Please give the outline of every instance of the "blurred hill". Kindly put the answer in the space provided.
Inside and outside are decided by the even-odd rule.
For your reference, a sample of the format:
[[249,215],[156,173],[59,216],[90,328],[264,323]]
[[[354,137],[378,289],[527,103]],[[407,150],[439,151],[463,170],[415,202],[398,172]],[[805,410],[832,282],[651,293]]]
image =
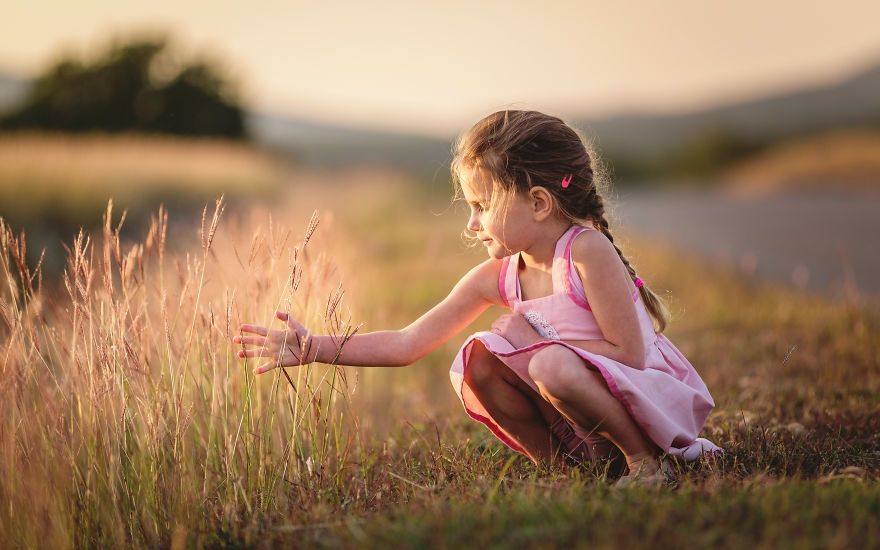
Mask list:
[[[880,62],[831,84],[803,86],[792,91],[697,111],[671,114],[632,113],[597,119],[576,116],[572,118],[575,125],[596,139],[600,152],[613,166],[617,179],[696,178],[712,178],[722,174],[732,166],[763,153],[778,143],[832,130],[875,127],[880,131]],[[446,140],[327,125],[264,113],[250,115],[250,126],[258,140],[305,162],[329,165],[367,162],[388,163],[410,169],[432,171],[449,166],[452,135]]]
[[[654,179],[684,177],[712,178],[737,163],[764,151],[776,143],[806,135],[850,128],[870,128],[880,130],[880,63],[875,63],[836,82],[822,85],[805,85],[787,92],[690,112],[659,114],[633,112],[596,119],[576,115],[569,118],[576,126],[595,138],[601,154],[612,163],[617,179]],[[291,159],[308,165],[337,166],[356,164],[387,164],[431,175],[448,168],[452,135],[447,139],[333,125],[265,112],[250,112],[246,122],[256,141]],[[0,111],[11,106],[27,87],[27,82],[0,71]]]
[[[296,162],[314,166],[337,167],[359,164],[388,164],[419,172],[432,172],[438,169],[447,170],[450,159],[451,140],[334,125],[311,121],[304,119],[259,112],[246,113],[246,125],[255,141]],[[29,90],[30,82],[23,77],[0,70],[0,113],[13,109],[23,101]]]
[[721,175],[727,191],[745,196],[783,193],[787,191],[812,191],[845,190],[851,193],[877,193],[880,189],[880,131],[841,130],[786,140],[732,166]]
[[29,85],[28,81],[16,75],[9,73],[0,72],[0,112],[4,111],[13,107],[18,103],[23,100],[27,92]]
[[435,171],[447,172],[451,158],[451,138],[448,140],[383,131],[333,125],[267,113],[249,113],[248,126],[255,140],[298,163],[329,167],[337,167],[355,164],[388,164],[431,176]]
[[626,114],[593,120],[581,118],[580,123],[597,134],[602,150],[608,155],[645,156],[673,153],[684,144],[701,139],[710,134],[728,133],[732,138],[747,142],[768,142],[797,135],[850,126],[880,125],[880,61],[834,83],[817,86],[804,86],[791,91],[696,111],[671,114]]
[[[571,118],[575,125],[596,139],[600,151],[614,166],[617,177],[709,176],[720,173],[730,165],[760,152],[777,142],[834,129],[880,127],[880,62],[835,83],[818,86],[805,86],[792,91],[697,111],[669,114],[631,113],[597,119],[576,116]],[[257,139],[304,161],[327,165],[367,162],[386,162],[408,168],[431,169],[448,166],[452,136],[447,140],[334,126],[264,113],[250,115],[250,125]]]

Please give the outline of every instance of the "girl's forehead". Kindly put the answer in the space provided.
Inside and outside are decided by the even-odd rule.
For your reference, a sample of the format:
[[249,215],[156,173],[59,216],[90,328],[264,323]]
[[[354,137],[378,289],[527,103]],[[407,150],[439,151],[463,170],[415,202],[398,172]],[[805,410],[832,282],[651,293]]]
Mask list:
[[462,175],[461,182],[462,189],[467,199],[472,200],[483,200],[488,198],[492,195],[493,188],[491,180],[482,170],[475,169],[465,170]]

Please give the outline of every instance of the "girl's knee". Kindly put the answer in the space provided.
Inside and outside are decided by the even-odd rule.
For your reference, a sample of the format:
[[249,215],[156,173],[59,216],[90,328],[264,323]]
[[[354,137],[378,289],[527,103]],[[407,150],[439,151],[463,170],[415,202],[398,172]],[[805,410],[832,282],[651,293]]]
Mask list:
[[575,353],[565,347],[553,345],[544,348],[535,353],[529,362],[528,369],[529,375],[542,390],[552,396],[561,398],[578,382],[582,382],[589,371],[583,360]]
[[464,379],[467,384],[473,388],[482,388],[497,382],[501,375],[498,367],[499,360],[490,352],[486,348],[479,340],[475,340],[471,348],[466,367],[464,370]]

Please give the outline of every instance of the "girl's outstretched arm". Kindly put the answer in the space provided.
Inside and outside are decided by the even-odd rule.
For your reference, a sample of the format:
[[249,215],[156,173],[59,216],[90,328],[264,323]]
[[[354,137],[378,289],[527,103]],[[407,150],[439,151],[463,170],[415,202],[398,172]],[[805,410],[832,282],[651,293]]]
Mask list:
[[454,287],[446,298],[405,328],[398,330],[386,330],[352,335],[339,350],[341,342],[328,335],[312,335],[299,323],[282,312],[278,316],[280,320],[287,321],[288,328],[281,330],[272,330],[264,326],[246,324],[241,326],[242,333],[249,333],[255,336],[235,336],[233,343],[256,346],[239,352],[239,357],[264,357],[273,359],[253,370],[259,374],[280,366],[290,366],[317,362],[356,366],[406,366],[425,356],[473,321],[492,304],[502,304],[497,284],[500,267],[500,260],[489,259],[471,269]]

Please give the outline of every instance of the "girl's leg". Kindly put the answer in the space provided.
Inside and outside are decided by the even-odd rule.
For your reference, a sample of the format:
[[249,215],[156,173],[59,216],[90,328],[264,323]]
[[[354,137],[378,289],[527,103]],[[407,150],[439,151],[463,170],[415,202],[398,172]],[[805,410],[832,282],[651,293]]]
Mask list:
[[499,426],[508,434],[517,440],[536,464],[543,459],[560,465],[565,463],[562,454],[561,444],[549,428],[549,424],[559,416],[558,411],[538,394],[488,350],[479,340],[474,340],[464,375],[465,382]]
[[658,465],[656,460],[660,450],[651,440],[647,438],[622,404],[611,394],[603,377],[598,372],[585,366],[583,359],[572,351],[562,346],[549,346],[535,353],[529,365],[529,373],[539,387],[541,393],[556,409],[573,422],[585,428],[595,429],[597,433],[613,442],[623,452],[631,472],[641,467],[650,469]]

